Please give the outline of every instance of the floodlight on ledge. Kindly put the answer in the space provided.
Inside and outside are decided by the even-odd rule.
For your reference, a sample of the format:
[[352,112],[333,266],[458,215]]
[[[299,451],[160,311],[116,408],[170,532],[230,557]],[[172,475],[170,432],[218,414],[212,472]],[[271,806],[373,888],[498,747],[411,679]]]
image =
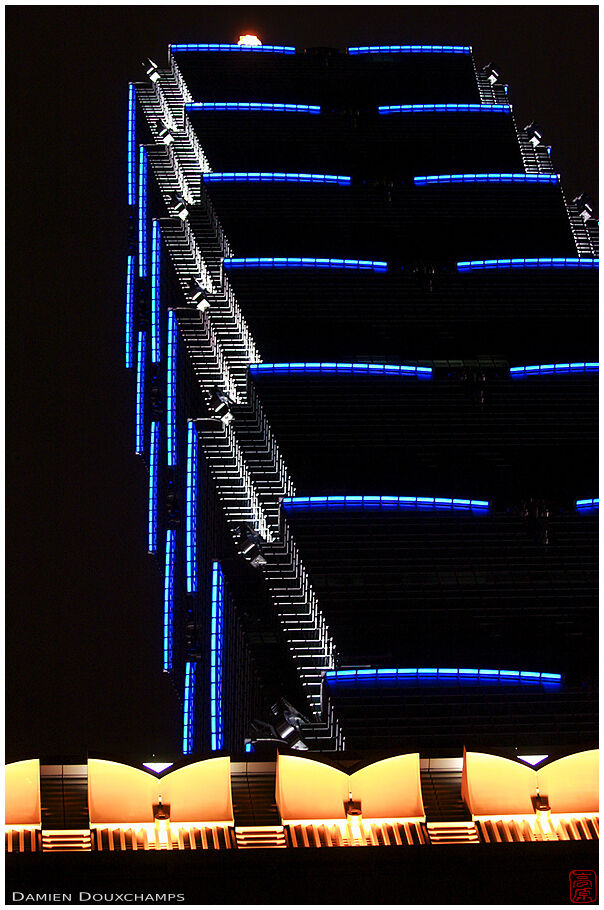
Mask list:
[[415,113],[503,113],[508,114],[512,111],[510,105],[506,104],[471,103],[438,103],[436,104],[419,104],[385,105],[378,107],[378,113],[381,115]]
[[237,45],[240,46],[257,47],[261,47],[262,43],[259,38],[255,35],[246,34],[240,36]]
[[489,509],[489,502],[475,499],[459,499],[435,497],[374,495],[331,495],[327,496],[309,496],[283,497],[282,502],[283,508],[287,511],[293,510],[338,509],[415,509],[420,510],[471,511],[485,514]]
[[350,55],[376,54],[417,53],[450,54],[471,54],[471,46],[420,45],[387,45],[385,46],[369,46],[349,47],[346,52]]
[[249,369],[252,374],[347,374],[385,375],[426,378],[432,378],[432,368],[408,365],[348,362],[291,362],[287,363],[256,363],[250,364]]
[[149,762],[143,762],[143,767],[147,768],[153,772],[159,774],[173,765],[173,762],[155,762],[151,761]]
[[203,182],[208,183],[300,183],[351,185],[351,176],[321,174],[274,172],[209,172],[202,174]]
[[372,668],[346,669],[327,671],[325,675],[326,682],[331,685],[349,682],[376,683],[388,680],[406,681],[415,680],[447,680],[471,681],[510,682],[518,684],[537,684],[560,685],[562,681],[562,674],[533,671],[468,668],[449,668],[421,667],[419,668],[398,668],[378,669]]
[[466,174],[451,174],[420,176],[414,177],[414,185],[452,184],[460,183],[467,184],[472,183],[507,184],[511,183],[518,184],[536,183],[547,184],[558,184],[559,180],[558,175],[552,174],[499,173],[470,173]]
[[362,270],[378,272],[386,272],[388,267],[387,262],[383,261],[332,258],[294,257],[246,257],[244,258],[225,258],[223,262],[225,269],[264,268],[306,268],[329,269]]
[[593,372],[599,372],[599,362],[567,362],[565,363],[556,363],[510,367],[510,376],[514,378],[520,378],[525,376],[544,375],[560,375]]
[[577,500],[575,504],[578,511],[581,512],[599,511],[599,498],[595,498],[591,499],[587,499]]
[[559,257],[553,258],[542,257],[538,258],[522,258],[461,261],[456,263],[458,272],[468,272],[490,270],[553,268],[564,269],[599,269],[599,258],[585,257],[578,258],[574,257]]
[[289,46],[280,46],[257,44],[240,44],[213,43],[209,44],[174,44],[170,45],[170,53],[185,52],[252,52],[286,54],[295,54],[295,47]]
[[251,112],[294,113],[321,114],[321,108],[317,105],[313,105],[289,103],[251,102],[220,102],[192,102],[185,105],[186,110],[191,111],[228,111]]

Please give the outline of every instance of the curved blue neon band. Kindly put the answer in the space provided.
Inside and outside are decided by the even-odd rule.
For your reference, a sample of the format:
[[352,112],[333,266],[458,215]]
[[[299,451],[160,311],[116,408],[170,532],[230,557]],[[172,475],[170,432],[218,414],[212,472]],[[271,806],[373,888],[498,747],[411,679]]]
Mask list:
[[470,54],[472,50],[470,46],[421,45],[391,45],[389,46],[369,46],[349,47],[346,52],[350,55],[379,54],[406,53]]
[[265,53],[288,54],[295,54],[295,47],[287,46],[262,45],[258,46],[252,45],[225,44],[218,43],[216,44],[174,44],[170,45],[170,53],[185,52],[220,52]]
[[414,185],[432,185],[458,183],[466,184],[477,183],[507,184],[511,183],[516,184],[538,183],[545,184],[558,184],[559,180],[558,175],[550,174],[500,173],[467,173],[465,174],[451,174],[418,176],[414,178]]
[[315,105],[284,103],[251,102],[194,102],[185,104],[186,110],[197,111],[232,111],[255,112],[294,113],[321,114],[321,110],[320,106]]
[[436,104],[416,104],[394,105],[384,105],[378,107],[378,113],[382,115],[395,114],[399,113],[403,114],[408,113],[510,113],[512,108],[507,104],[496,104],[464,103],[454,104],[438,103]]
[[282,182],[291,183],[301,183],[351,185],[351,176],[302,173],[272,172],[211,172],[202,174],[204,183],[278,183]]
[[539,258],[521,258],[460,261],[456,263],[458,272],[465,272],[504,269],[554,268],[565,269],[599,269],[599,258],[585,257],[578,258],[574,257],[541,257]]
[[258,363],[250,364],[250,373],[287,374],[306,374],[310,373],[333,374],[350,374],[415,376],[432,377],[432,368],[426,367],[406,365],[342,362],[290,362],[288,363]]
[[384,261],[329,258],[295,257],[246,257],[244,258],[225,258],[223,262],[226,269],[260,268],[306,268],[364,270],[378,272],[387,272],[388,264]]
[[599,372],[599,362],[567,362],[565,363],[560,363],[520,366],[510,367],[510,375],[514,378],[537,375],[560,375],[576,373]]
[[379,669],[348,669],[327,671],[325,678],[329,684],[335,684],[346,681],[379,682],[386,679],[408,680],[425,678],[450,679],[466,679],[515,681],[521,683],[538,683],[559,684],[563,681],[561,674],[532,671],[459,668],[401,668]]
[[599,510],[599,498],[589,499],[577,500],[575,504],[578,511],[594,511]]
[[400,509],[454,510],[487,512],[489,508],[489,502],[483,500],[430,497],[363,495],[331,495],[329,496],[309,496],[283,497],[282,502],[284,510],[341,509],[346,508],[363,509],[367,508]]

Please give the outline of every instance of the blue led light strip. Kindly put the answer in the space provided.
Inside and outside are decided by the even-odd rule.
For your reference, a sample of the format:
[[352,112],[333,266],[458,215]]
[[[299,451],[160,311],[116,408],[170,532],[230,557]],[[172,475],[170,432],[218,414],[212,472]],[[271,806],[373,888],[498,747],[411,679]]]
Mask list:
[[455,510],[486,512],[489,508],[488,501],[469,499],[461,499],[403,496],[359,495],[338,495],[334,496],[311,496],[283,497],[282,504],[285,510],[294,510],[358,508],[402,509]]
[[144,450],[144,410],[145,388],[145,362],[146,340],[145,332],[138,331],[138,340],[137,373],[136,402],[136,454],[143,454]]
[[212,579],[211,628],[210,670],[210,716],[211,738],[211,751],[221,750],[223,743],[222,714],[222,679],[223,629],[225,590],[224,577],[219,563],[214,561]]
[[136,204],[136,91],[134,85],[130,83],[129,87],[128,112],[128,205],[132,206]]
[[525,258],[474,260],[457,262],[457,271],[462,272],[467,272],[500,269],[556,268],[563,269],[599,269],[599,259],[588,257],[562,257],[554,258],[542,257],[540,258]]
[[466,103],[452,104],[438,103],[436,104],[419,104],[389,105],[379,106],[378,111],[380,115],[414,113],[510,113],[511,107],[506,104],[494,104]]
[[599,362],[567,362],[565,363],[556,363],[533,365],[510,367],[510,375],[515,378],[518,378],[531,375],[542,375],[578,373],[595,372],[599,371]]
[[197,591],[197,537],[196,533],[198,468],[197,451],[198,442],[196,429],[193,421],[188,421],[187,457],[186,482],[186,585],[187,593],[193,593]]
[[250,373],[279,374],[305,374],[310,373],[333,374],[351,374],[411,376],[432,377],[432,368],[428,367],[405,365],[344,362],[288,362],[286,363],[258,363],[250,364]]
[[160,311],[160,289],[161,267],[161,234],[158,220],[154,219],[152,223],[151,271],[151,358],[153,363],[160,363],[161,357],[160,322],[161,318]]
[[173,44],[169,46],[172,53],[179,52],[225,52],[260,53],[295,54],[295,47],[287,46],[261,45],[260,46],[248,45],[228,44],[215,43],[211,44]]
[[147,274],[147,152],[143,145],[139,147],[139,176],[138,199],[138,255],[139,277],[144,278]]
[[155,553],[157,549],[157,515],[158,493],[158,466],[159,444],[159,423],[153,420],[151,424],[150,441],[149,469],[148,512],[148,552]]
[[350,55],[375,54],[416,53],[455,54],[471,54],[471,46],[422,45],[388,45],[386,46],[369,46],[349,47],[346,52]]
[[313,105],[286,103],[252,102],[197,102],[195,103],[187,103],[185,106],[186,110],[195,111],[230,111],[253,112],[292,113],[321,114],[321,106]]
[[342,175],[278,172],[212,172],[201,175],[205,183],[279,183],[283,182],[290,183],[301,183],[351,185],[351,177]]
[[168,671],[172,670],[173,650],[173,613],[174,591],[174,576],[176,541],[176,530],[168,529],[166,533],[165,567],[164,582],[164,607],[163,630],[163,670]]
[[547,184],[558,184],[559,180],[558,175],[546,174],[502,173],[479,173],[471,174],[453,174],[418,176],[414,178],[414,185],[426,185],[460,183],[480,183],[507,184],[511,183],[518,184],[538,183]]
[[379,261],[348,259],[299,257],[276,258],[264,257],[246,257],[244,258],[232,258],[224,259],[224,268],[229,269],[256,268],[313,268],[359,270],[382,272],[387,271],[388,265],[386,261]]
[[251,742],[247,742],[246,744],[245,742],[245,752],[250,753],[251,753],[255,751],[252,743]]
[[127,261],[126,290],[126,331],[125,354],[125,362],[127,368],[132,368],[133,364],[133,326],[134,304],[134,280],[135,256],[129,255]]
[[590,511],[595,511],[599,510],[599,498],[595,498],[591,499],[576,500],[576,506],[577,510],[581,512]]
[[354,680],[371,683],[378,682],[387,679],[407,680],[424,678],[429,679],[455,679],[474,678],[480,680],[514,681],[521,683],[537,683],[560,684],[562,680],[561,674],[532,671],[506,670],[469,668],[392,668],[388,669],[351,669],[328,671],[325,677],[328,684]]
[[195,704],[196,663],[188,661],[185,664],[185,673],[183,707],[183,743],[182,745],[183,755],[187,755],[193,752]]
[[167,402],[167,419],[166,423],[167,435],[167,466],[174,467],[177,463],[176,415],[176,366],[177,348],[176,339],[177,327],[175,314],[170,309],[168,316],[167,361],[167,373],[166,378],[167,392],[166,396]]

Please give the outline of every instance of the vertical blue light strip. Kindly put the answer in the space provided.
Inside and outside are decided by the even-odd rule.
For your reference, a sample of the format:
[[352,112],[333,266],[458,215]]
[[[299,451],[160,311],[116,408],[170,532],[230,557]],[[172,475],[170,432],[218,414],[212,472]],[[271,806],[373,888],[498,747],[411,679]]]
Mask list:
[[173,529],[168,529],[166,536],[164,589],[163,660],[163,670],[168,671],[172,670],[173,644],[173,612],[174,590],[174,573],[176,541],[175,536],[177,532]]
[[159,424],[156,420],[151,423],[150,442],[149,470],[148,511],[148,551],[154,554],[157,550],[157,516],[158,494],[158,465],[159,443]]
[[197,538],[196,533],[197,489],[198,476],[197,467],[197,450],[198,442],[196,429],[193,421],[189,421],[188,426],[186,483],[186,577],[187,593],[193,593],[197,591]]
[[225,593],[224,578],[219,562],[213,562],[212,587],[211,626],[210,679],[210,714],[211,736],[211,751],[221,750],[223,744],[222,713],[222,667],[224,603]]
[[126,367],[129,369],[133,367],[133,324],[134,302],[134,278],[135,256],[129,255],[127,261],[126,292],[126,333],[125,356]]
[[145,278],[147,274],[147,152],[143,145],[139,147],[139,175],[138,198],[138,265],[139,277]]
[[193,750],[194,723],[195,703],[196,664],[192,662],[187,661],[185,665],[184,699],[183,712],[183,746],[182,744],[183,755],[191,754]]
[[129,88],[128,111],[128,205],[133,207],[136,203],[136,91],[134,85],[130,83]]
[[139,331],[138,336],[137,382],[136,401],[136,454],[143,454],[144,450],[144,410],[145,388],[145,361],[146,339],[145,332]]
[[175,467],[177,462],[176,425],[176,335],[177,331],[176,318],[174,312],[170,310],[168,314],[167,364],[167,397],[167,463],[168,467]]
[[151,358],[153,363],[161,362],[160,313],[161,238],[160,228],[158,220],[154,219],[152,223],[151,274]]

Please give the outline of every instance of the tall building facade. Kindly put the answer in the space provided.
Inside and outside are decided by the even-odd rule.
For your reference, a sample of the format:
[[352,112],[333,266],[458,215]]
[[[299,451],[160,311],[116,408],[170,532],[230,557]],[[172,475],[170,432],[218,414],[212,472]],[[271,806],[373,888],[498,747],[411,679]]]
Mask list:
[[259,750],[266,742],[315,751],[417,750],[434,755],[459,755],[464,746],[522,754],[587,749],[596,739],[597,323],[597,223],[585,198],[567,199],[539,129],[517,124],[508,91],[491,64],[481,69],[466,46],[403,46],[305,49],[247,44],[170,45],[167,68],[149,62],[145,81],[130,85],[128,108],[129,253],[127,262],[125,362],[135,394],[132,446],[148,468],[147,548],[163,577],[163,669],[170,674],[182,705],[183,754]]

